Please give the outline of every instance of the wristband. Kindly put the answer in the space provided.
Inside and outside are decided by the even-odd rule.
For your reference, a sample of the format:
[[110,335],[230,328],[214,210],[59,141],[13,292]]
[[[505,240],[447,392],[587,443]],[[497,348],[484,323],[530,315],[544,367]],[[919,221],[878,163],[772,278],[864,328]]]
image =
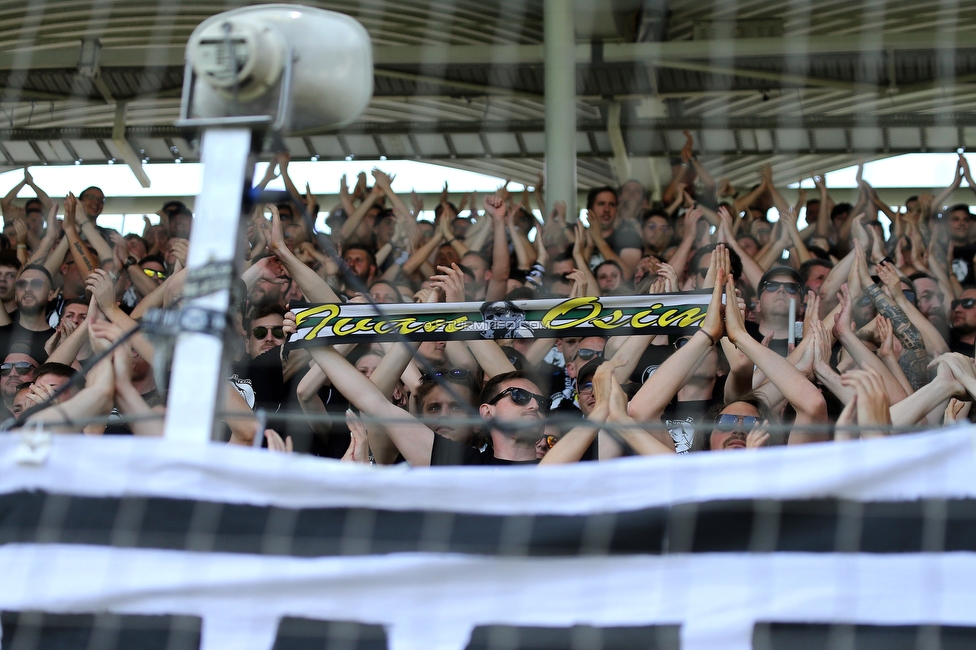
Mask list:
[[702,329],[698,330],[703,334],[709,339],[712,346],[714,346],[715,345],[717,341],[706,331]]
[[24,244],[19,244],[15,247],[18,249],[25,249],[28,247]]

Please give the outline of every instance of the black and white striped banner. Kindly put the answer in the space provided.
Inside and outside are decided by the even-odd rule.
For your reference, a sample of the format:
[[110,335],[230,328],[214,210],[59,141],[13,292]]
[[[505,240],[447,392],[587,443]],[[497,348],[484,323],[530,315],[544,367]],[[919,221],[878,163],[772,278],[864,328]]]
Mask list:
[[402,650],[484,648],[681,648],[690,650],[810,648],[976,648],[976,459],[973,429],[957,429],[867,442],[627,460],[550,468],[477,468],[385,469],[215,445],[183,446],[162,440],[57,436],[47,449],[27,446],[19,433],[0,436],[0,608],[4,648],[76,647],[54,644],[53,639],[81,639],[79,648],[186,648],[249,650],[322,647]]

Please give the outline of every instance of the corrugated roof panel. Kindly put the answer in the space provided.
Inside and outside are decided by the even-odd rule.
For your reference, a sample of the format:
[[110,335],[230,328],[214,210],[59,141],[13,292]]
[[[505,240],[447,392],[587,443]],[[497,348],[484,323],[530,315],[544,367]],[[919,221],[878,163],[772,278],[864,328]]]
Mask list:
[[416,134],[414,138],[420,148],[421,157],[442,156],[448,156],[450,152],[443,137],[436,134]]
[[371,136],[359,135],[343,135],[354,156],[360,158],[375,159],[380,155]]
[[892,148],[899,149],[919,149],[921,146],[921,130],[916,128],[899,128],[895,127],[888,130],[889,141]]
[[9,153],[13,157],[15,162],[20,163],[24,162],[35,163],[41,162],[41,160],[28,142],[6,141],[4,145]]
[[933,150],[946,151],[953,151],[959,146],[958,139],[958,129],[954,126],[946,127],[930,127],[925,129],[928,147]]
[[522,137],[526,147],[530,155],[539,155],[545,151],[545,133],[523,133]]
[[343,159],[345,154],[338,140],[335,136],[312,136],[310,138],[313,143],[316,153],[326,159]]
[[70,139],[69,142],[74,150],[85,160],[101,160],[105,159],[104,153],[95,140]]
[[478,134],[453,134],[451,137],[457,154],[462,156],[481,155],[485,155],[485,151]]
[[491,150],[494,155],[514,155],[520,152],[517,140],[513,134],[503,133],[489,133],[485,135]]
[[297,158],[303,158],[313,155],[308,150],[302,138],[286,137],[284,140],[285,147],[291,154],[293,156]]

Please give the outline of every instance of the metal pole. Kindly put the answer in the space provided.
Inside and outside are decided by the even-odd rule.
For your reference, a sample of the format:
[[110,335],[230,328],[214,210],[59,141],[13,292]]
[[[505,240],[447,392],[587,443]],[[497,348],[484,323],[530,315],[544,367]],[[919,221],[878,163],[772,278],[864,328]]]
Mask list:
[[577,190],[576,173],[576,103],[574,3],[563,0],[544,0],[545,99],[545,194],[550,211],[555,200],[561,200],[567,203],[567,215],[570,221],[575,221],[578,214],[576,203]]
[[[184,310],[199,308],[226,313],[230,303],[230,283],[240,272],[237,250],[244,187],[249,187],[253,171],[251,152],[251,130],[246,128],[209,128],[203,134],[200,157],[204,165],[202,190],[196,201],[188,263],[187,293],[192,297],[181,306]],[[212,439],[215,426],[215,414],[226,390],[228,365],[224,351],[222,327],[219,333],[181,333],[175,344],[165,427],[165,437],[180,442],[206,443]],[[206,286],[218,290],[203,289],[197,297],[190,288]],[[200,283],[191,282],[194,277],[200,278]]]

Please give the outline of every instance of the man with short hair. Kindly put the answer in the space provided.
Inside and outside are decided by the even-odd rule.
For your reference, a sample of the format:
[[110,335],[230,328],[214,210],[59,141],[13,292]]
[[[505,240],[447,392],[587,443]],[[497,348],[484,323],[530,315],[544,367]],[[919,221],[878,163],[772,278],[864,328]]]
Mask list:
[[[34,381],[30,392],[40,401],[46,401],[60,388],[71,381],[80,374],[77,370],[65,364],[54,362],[41,364],[34,372]],[[59,404],[65,402],[78,393],[84,386],[79,382],[59,395],[52,403]]]
[[492,278],[491,265],[485,254],[479,251],[475,251],[469,250],[461,259],[461,265],[470,269],[472,275],[467,277],[471,280],[465,282],[465,288],[466,300],[475,301],[481,301],[485,300],[488,283]]
[[781,266],[772,268],[763,275],[758,287],[759,295],[757,306],[758,322],[746,321],[746,328],[755,340],[762,341],[768,334],[773,336],[768,347],[785,357],[788,353],[790,300],[795,301],[797,315],[802,305],[803,297],[802,293],[803,281],[799,273],[790,267]]
[[262,306],[257,309],[247,331],[246,350],[252,360],[272,349],[283,344],[286,338],[282,329],[285,311],[281,306],[275,303],[270,303]]
[[343,286],[343,293],[348,297],[353,297],[365,287],[370,286],[375,279],[377,269],[374,256],[371,250],[362,244],[348,244],[343,251],[343,259],[355,277],[359,280],[358,284],[351,281],[347,278]]
[[19,386],[25,382],[33,382],[35,375],[35,371],[39,365],[37,360],[30,356],[26,345],[17,345],[5,356],[0,364],[0,397],[4,409],[0,413],[0,419],[7,419],[12,413],[13,405]]
[[42,362],[48,358],[43,346],[54,331],[47,319],[47,303],[55,298],[56,292],[52,288],[53,282],[49,271],[41,265],[32,264],[26,266],[15,283],[15,295],[17,306],[17,320],[9,325],[0,327],[0,349],[7,351],[16,343],[22,342],[29,346],[31,356]]
[[633,277],[634,271],[642,255],[643,243],[639,234],[634,227],[624,223],[618,223],[617,212],[617,193],[611,186],[591,188],[587,201],[587,210],[589,225],[588,231],[595,247],[594,254],[601,256],[603,261],[614,261],[621,267],[624,280],[628,281]]
[[670,220],[665,211],[656,209],[648,211],[644,214],[641,232],[644,254],[653,254],[657,256],[662,256],[669,246],[671,241],[673,232]]
[[964,288],[958,298],[952,301],[952,318],[949,345],[951,350],[972,357],[976,356],[976,315],[976,286],[971,285]]
[[565,371],[567,378],[572,382],[561,391],[554,393],[551,397],[550,408],[554,410],[567,411],[574,414],[578,412],[578,374],[582,367],[593,359],[602,358],[606,343],[606,339],[598,336],[587,336],[578,339],[571,337],[560,339],[562,352],[565,360]]
[[953,257],[951,261],[951,271],[962,285],[976,283],[976,274],[974,274],[973,259],[976,254],[976,244],[971,235],[971,228],[974,222],[974,217],[967,204],[961,203],[952,206],[949,210],[948,220],[949,224],[949,234],[953,244]]
[[174,238],[189,239],[193,217],[192,213],[188,207],[180,201],[174,200],[164,204],[160,212],[167,214],[169,225],[169,230],[167,234],[170,238]]
[[914,285],[916,289],[916,300],[919,311],[945,336],[948,328],[946,313],[945,295],[936,279],[925,273],[917,272],[907,277]]
[[831,261],[818,258],[813,258],[801,264],[799,271],[806,289],[818,295],[821,286],[834,265]]
[[15,282],[22,264],[14,255],[0,255],[0,300],[3,304],[3,307],[8,314],[16,311],[16,303]]
[[103,211],[106,200],[104,193],[101,189],[95,186],[90,186],[81,192],[79,196],[80,203],[87,219],[95,223],[96,219]]
[[644,185],[635,179],[629,179],[621,185],[618,193],[619,199],[618,213],[621,220],[626,223],[631,223],[636,225],[641,213],[647,206]]

